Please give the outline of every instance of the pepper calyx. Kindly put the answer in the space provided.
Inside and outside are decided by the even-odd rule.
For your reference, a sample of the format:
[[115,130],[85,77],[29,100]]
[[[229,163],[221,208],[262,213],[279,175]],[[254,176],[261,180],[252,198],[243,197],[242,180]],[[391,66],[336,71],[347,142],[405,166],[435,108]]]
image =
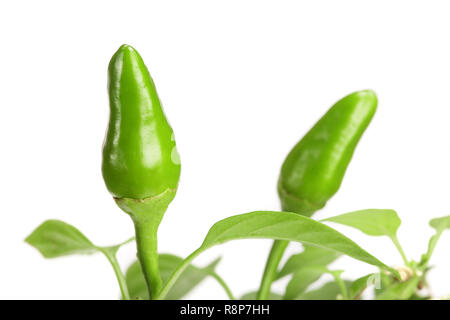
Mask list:
[[278,191],[281,204],[283,211],[293,212],[305,216],[310,217],[315,212],[320,209],[321,209],[325,206],[326,202],[320,204],[309,201],[310,200],[300,198],[286,190],[280,180],[278,183]]
[[157,220],[159,224],[168,206],[174,198],[178,189],[166,189],[165,191],[155,196],[150,197],[141,199],[125,198],[114,198],[116,203],[125,213],[129,214],[133,221],[145,222],[147,220]]

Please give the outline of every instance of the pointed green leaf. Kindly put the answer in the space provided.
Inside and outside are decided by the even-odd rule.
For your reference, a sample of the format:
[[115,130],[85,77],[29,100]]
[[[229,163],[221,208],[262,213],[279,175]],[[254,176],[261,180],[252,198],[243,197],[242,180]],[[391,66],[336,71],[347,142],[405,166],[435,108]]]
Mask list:
[[339,232],[324,224],[307,217],[288,212],[257,211],[249,213],[234,216],[221,220],[212,226],[200,247],[189,255],[176,269],[172,274],[167,282],[163,287],[157,299],[164,299],[185,268],[200,254],[211,247],[233,240],[244,239],[270,239],[294,241],[335,251],[342,254],[345,254],[356,259],[390,271],[397,275],[397,271],[389,267],[363,249],[350,239]]
[[302,268],[310,266],[327,266],[338,258],[341,254],[335,251],[313,246],[304,246],[304,251],[298,254],[292,255],[287,261],[277,276],[277,280],[278,279],[295,272]]
[[390,209],[366,209],[343,214],[322,220],[323,221],[329,221],[355,228],[370,236],[384,236],[395,237],[398,228],[402,222],[395,211]]
[[[332,281],[334,282],[328,282],[318,289],[309,291],[297,297],[297,300],[337,300],[340,295],[341,295],[341,291],[340,286],[336,283],[338,282]],[[344,281],[344,284],[348,287],[351,283],[348,281]]]
[[[216,259],[209,265],[203,268],[196,267],[191,265],[185,269],[182,275],[170,291],[166,298],[166,299],[175,300],[180,299],[192,290],[202,281],[213,272],[220,259]],[[131,298],[137,298],[147,299],[149,298],[146,284],[139,261],[135,261],[128,269],[126,273],[126,280]],[[183,260],[183,259],[177,256],[168,254],[159,254],[159,265],[161,277],[165,283],[172,273]]]
[[42,255],[47,258],[52,258],[74,254],[89,254],[98,250],[87,237],[81,233],[78,229],[71,225],[59,220],[47,220],[34,230],[25,240],[29,244],[39,250]]
[[364,250],[354,242],[339,232],[325,225],[310,218],[293,213],[285,212],[259,211],[233,216],[220,221],[213,225],[209,231],[200,249],[202,251],[213,246],[232,240],[258,238],[264,238],[294,241],[335,251],[342,254],[345,254],[356,259],[382,268],[392,270],[376,258]]
[[82,233],[78,229],[71,225],[59,220],[47,220],[34,230],[25,240],[29,244],[39,250],[44,257],[49,258],[53,258],[75,254],[89,254],[99,252],[103,253],[112,266],[119,284],[124,299],[128,299],[128,291],[124,280],[123,275],[116,257],[116,253],[120,247],[134,240],[134,237],[124,242],[117,245],[102,247],[96,246]]

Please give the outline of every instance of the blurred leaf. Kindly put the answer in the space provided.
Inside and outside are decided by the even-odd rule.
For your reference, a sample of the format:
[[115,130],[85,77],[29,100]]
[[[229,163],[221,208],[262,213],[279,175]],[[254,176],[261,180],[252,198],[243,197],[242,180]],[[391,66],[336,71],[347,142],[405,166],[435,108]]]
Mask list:
[[47,220],[34,230],[25,240],[29,244],[39,250],[42,255],[47,258],[52,258],[74,254],[88,254],[96,252],[98,250],[88,238],[81,233],[78,229],[71,225],[59,220]]
[[[190,265],[185,269],[181,276],[169,292],[165,299],[174,300],[180,299],[183,297],[197,286],[203,280],[212,273],[220,260],[220,257],[206,267],[201,268]],[[149,297],[145,280],[139,261],[135,261],[128,269],[126,273],[126,280],[131,298],[149,299]],[[166,254],[159,254],[159,266],[162,280],[164,284],[175,269],[183,260],[183,259],[174,255]]]
[[420,279],[418,276],[414,276],[408,280],[404,282],[398,282],[385,289],[381,294],[377,295],[376,300],[406,300],[410,298],[416,292]]
[[[338,284],[334,281],[333,282],[329,282],[325,283],[322,287],[319,288],[314,290],[308,291],[297,297],[297,300],[337,300],[337,299],[341,294],[341,290]],[[351,283],[348,281],[344,281],[345,285],[348,287]]]
[[276,279],[279,279],[289,274],[293,273],[302,268],[310,266],[320,266],[318,265],[326,266],[336,260],[341,254],[335,251],[313,246],[304,246],[304,251],[298,254],[292,255],[287,261],[281,270],[278,274]]
[[147,287],[145,280],[139,261],[136,260],[129,266],[126,272],[125,276],[126,282],[131,299],[143,299],[148,300],[149,298]]
[[380,268],[380,272],[378,273],[379,279],[379,285],[375,286],[374,289],[375,298],[376,298],[384,293],[383,292],[392,286],[398,281],[391,273],[382,272]]
[[329,272],[325,266],[308,266],[310,267],[305,267],[298,270],[294,273],[291,279],[286,287],[286,290],[283,299],[287,300],[291,300],[296,299],[299,295],[303,294],[310,285],[316,281],[325,273]]
[[448,216],[441,217],[439,218],[435,218],[431,220],[430,221],[430,226],[434,228],[437,231],[448,229],[450,229],[450,215]]
[[[243,295],[240,299],[241,300],[256,300],[257,298],[257,291],[253,291]],[[268,299],[269,300],[280,300],[282,299],[282,295],[278,294],[279,293],[270,292]]]
[[[415,293],[416,294],[414,294],[408,299],[411,300],[429,300],[433,298],[430,296],[422,296]],[[448,301],[450,298],[449,296],[447,299]],[[439,300],[438,298],[437,300]]]
[[349,290],[349,299],[352,300],[359,299],[362,294],[364,291],[368,286],[373,284],[372,281],[375,276],[377,276],[377,274],[369,274],[367,275],[357,279],[351,283]]
[[323,221],[329,221],[355,228],[370,236],[384,236],[395,237],[398,229],[401,223],[400,219],[395,211],[390,209],[368,209],[351,212],[322,220]]
[[429,241],[427,253],[426,254],[422,256],[421,265],[426,265],[429,261],[441,235],[446,229],[450,229],[450,216],[443,216],[445,217],[435,218],[429,221],[430,226],[436,230],[436,233],[431,237]]

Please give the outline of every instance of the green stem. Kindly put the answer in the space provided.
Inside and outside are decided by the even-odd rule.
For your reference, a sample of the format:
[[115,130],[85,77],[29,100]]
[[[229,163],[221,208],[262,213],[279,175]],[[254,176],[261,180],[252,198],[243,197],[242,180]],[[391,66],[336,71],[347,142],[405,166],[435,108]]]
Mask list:
[[126,300],[130,300],[130,297],[128,289],[125,278],[122,272],[114,251],[107,250],[107,248],[99,248],[99,249],[106,257],[110,263],[112,267],[117,278],[121,293],[123,299]]
[[219,275],[214,272],[213,271],[210,275],[220,284],[225,291],[230,300],[235,300],[235,298],[230,289],[226,283]]
[[162,282],[159,270],[157,244],[157,231],[167,207],[175,195],[176,189],[168,189],[157,196],[144,199],[115,198],[117,205],[125,212],[130,215],[135,226],[137,250],[137,255],[142,267],[144,276],[148,287],[150,300],[157,297],[162,286]]
[[408,266],[409,264],[409,262],[406,256],[398,239],[396,235],[390,237],[392,241],[396,247],[400,254],[402,258],[405,265]]
[[136,239],[138,258],[141,264],[146,282],[147,282],[150,299],[157,297],[162,286],[162,282],[159,269],[159,257],[157,247],[157,231],[159,224],[151,219],[142,221],[135,219],[133,219],[135,225]]
[[159,295],[155,297],[155,300],[162,300],[166,297],[168,293],[184,270],[188,267],[192,260],[205,250],[207,249],[205,248],[200,247],[189,255],[182,263],[178,265],[178,266],[168,279],[164,286],[159,293]]
[[[189,265],[197,256],[208,248],[200,247],[189,255],[186,259],[184,259],[172,273],[169,278],[165,283],[164,287],[160,290],[159,295],[154,298],[156,300],[164,300],[167,295],[171,289],[183,272]],[[230,289],[223,279],[219,275],[214,272],[209,273],[222,287],[224,289],[230,300],[236,300]]]
[[282,257],[289,243],[289,240],[274,240],[265,268],[261,282],[259,290],[257,294],[257,300],[267,300],[269,296],[272,283],[275,279],[279,264]]
[[335,272],[331,272],[331,273],[338,285],[341,291],[342,296],[343,300],[348,300],[348,293],[347,288],[345,284],[341,278],[340,275],[340,273]]
[[441,235],[443,231],[444,230],[437,230],[436,234],[431,237],[426,255],[425,262],[424,260],[425,265],[428,264],[429,261],[432,255]]

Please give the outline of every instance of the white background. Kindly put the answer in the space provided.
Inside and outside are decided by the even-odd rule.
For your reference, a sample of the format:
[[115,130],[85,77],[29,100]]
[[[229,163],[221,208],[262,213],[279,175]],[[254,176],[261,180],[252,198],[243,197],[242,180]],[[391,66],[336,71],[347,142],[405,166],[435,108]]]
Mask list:
[[[1,211],[0,216],[0,298],[61,298],[116,299],[119,291],[112,270],[102,255],[78,256],[48,260],[22,241],[41,221],[50,218],[62,219],[78,227],[95,243],[108,246],[126,239],[134,233],[130,219],[116,207],[104,185],[101,174],[101,148],[108,117],[106,74],[108,60],[123,42],[132,45],[141,53],[155,81],[167,115],[174,129],[182,162],[182,174],[177,196],[166,215],[160,229],[160,250],[185,256],[198,246],[213,222],[228,216],[260,209],[279,209],[276,185],[280,166],[287,152],[334,102],[352,91],[369,88],[378,92],[379,109],[357,149],[340,190],[316,219],[358,209],[371,208],[394,208],[404,220],[398,235],[409,257],[418,259],[425,250],[432,231],[428,225],[429,218],[450,214],[450,36],[450,5],[445,1],[129,1],[78,1],[7,1],[0,3],[0,139],[1,143],[0,178]],[[270,244],[267,239],[229,243],[211,250],[195,260],[200,266],[220,255],[225,256],[217,269],[237,295],[257,288]],[[429,274],[432,287],[437,296],[450,293],[450,232],[442,237],[432,261],[437,267]],[[388,238],[369,238],[356,230],[338,228],[380,259],[393,266],[402,261]],[[345,257],[334,267],[346,269],[344,275],[350,279],[375,269],[370,266]],[[225,298],[222,289],[212,280],[207,280],[189,298]],[[119,252],[123,269],[134,259],[135,245],[129,245]],[[301,246],[293,244],[289,252],[298,252]]]

